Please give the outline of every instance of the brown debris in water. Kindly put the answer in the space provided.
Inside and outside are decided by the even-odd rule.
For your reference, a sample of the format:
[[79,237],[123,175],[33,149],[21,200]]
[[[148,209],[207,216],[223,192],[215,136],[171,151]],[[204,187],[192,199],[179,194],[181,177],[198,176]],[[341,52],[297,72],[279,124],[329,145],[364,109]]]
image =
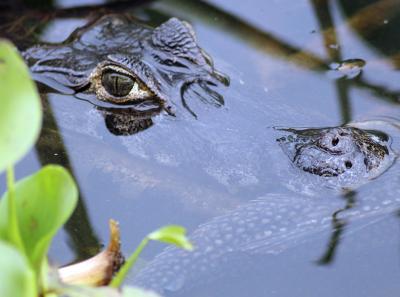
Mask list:
[[109,223],[110,231],[110,241],[108,247],[103,251],[93,257],[81,262],[63,267],[58,270],[58,273],[61,281],[67,284],[95,286],[103,286],[109,284],[109,283],[114,275],[120,268],[124,262],[124,258],[120,250],[120,232],[118,223],[111,219]]

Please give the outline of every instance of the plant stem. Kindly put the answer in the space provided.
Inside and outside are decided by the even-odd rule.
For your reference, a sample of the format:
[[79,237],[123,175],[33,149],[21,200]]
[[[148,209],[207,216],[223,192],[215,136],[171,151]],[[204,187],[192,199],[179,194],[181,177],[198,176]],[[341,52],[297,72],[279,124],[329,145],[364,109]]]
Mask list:
[[10,194],[13,192],[14,192],[14,183],[15,185],[14,171],[13,166],[9,166],[7,169],[7,184],[8,190]]
[[17,212],[15,202],[15,186],[14,169],[12,165],[7,168],[7,183],[8,193],[7,197],[8,213],[8,225],[9,227],[8,232],[8,236],[10,243],[14,244],[24,255],[24,248],[18,224]]
[[115,288],[119,288],[124,280],[129,271],[137,260],[144,247],[148,244],[150,238],[146,237],[141,241],[141,242],[134,252],[128,259],[126,262],[121,268],[111,282],[109,286]]

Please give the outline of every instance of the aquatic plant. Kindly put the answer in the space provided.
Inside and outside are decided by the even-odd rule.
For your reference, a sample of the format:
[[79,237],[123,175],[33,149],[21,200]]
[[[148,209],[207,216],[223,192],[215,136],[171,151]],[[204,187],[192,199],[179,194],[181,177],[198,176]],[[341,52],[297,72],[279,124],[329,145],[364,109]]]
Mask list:
[[[56,270],[48,264],[47,253],[55,234],[65,223],[74,211],[78,197],[77,187],[70,173],[61,166],[53,165],[45,166],[37,172],[19,181],[14,180],[14,164],[21,160],[36,142],[41,128],[42,114],[40,99],[35,85],[30,78],[28,70],[16,48],[8,41],[0,40],[0,173],[6,171],[7,183],[7,191],[0,200],[0,297],[22,297],[55,296],[67,295],[72,297],[95,296],[158,296],[154,293],[145,291],[139,288],[128,287],[120,288],[127,273],[135,262],[140,253],[150,240],[160,241],[189,250],[193,248],[185,235],[185,229],[175,225],[163,227],[149,234],[124,264],[111,282],[110,287],[91,287],[87,284],[104,284],[99,279],[99,274],[86,274],[82,279],[69,282],[63,282]],[[118,250],[115,254],[119,254],[119,231],[116,223],[111,221],[111,241],[109,249],[88,261],[96,261],[103,259],[107,252]]]

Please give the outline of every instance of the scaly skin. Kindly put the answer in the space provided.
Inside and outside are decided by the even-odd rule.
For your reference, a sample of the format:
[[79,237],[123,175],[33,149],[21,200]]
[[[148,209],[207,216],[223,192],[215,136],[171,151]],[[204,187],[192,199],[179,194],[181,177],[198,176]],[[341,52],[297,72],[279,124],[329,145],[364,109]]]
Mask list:
[[67,40],[58,44],[40,44],[29,48],[23,52],[23,56],[27,62],[35,79],[40,82],[62,92],[71,88],[75,93],[95,94],[98,100],[119,104],[136,103],[148,100],[171,103],[174,99],[182,97],[181,93],[191,84],[198,84],[213,97],[216,93],[209,90],[208,85],[228,84],[228,79],[220,74],[214,69],[210,57],[198,46],[192,27],[187,23],[173,18],[153,29],[135,22],[128,16],[118,15],[107,15],[73,31]]
[[340,126],[328,128],[298,129],[289,128],[277,129],[286,134],[276,140],[294,165],[306,172],[328,179],[335,181],[344,186],[358,185],[378,176],[394,163],[395,155],[390,147],[390,137],[382,132],[370,130],[363,130],[355,127],[347,126]]

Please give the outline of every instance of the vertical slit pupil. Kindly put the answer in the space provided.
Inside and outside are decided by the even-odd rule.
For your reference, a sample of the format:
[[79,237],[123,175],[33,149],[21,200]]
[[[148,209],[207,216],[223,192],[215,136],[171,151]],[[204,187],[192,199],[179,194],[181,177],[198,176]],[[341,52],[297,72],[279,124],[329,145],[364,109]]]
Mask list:
[[110,71],[105,71],[107,72],[104,72],[101,79],[102,79],[102,84],[106,91],[110,94],[114,96],[119,97],[127,96],[133,87],[134,85],[134,80],[130,77],[126,75]]

